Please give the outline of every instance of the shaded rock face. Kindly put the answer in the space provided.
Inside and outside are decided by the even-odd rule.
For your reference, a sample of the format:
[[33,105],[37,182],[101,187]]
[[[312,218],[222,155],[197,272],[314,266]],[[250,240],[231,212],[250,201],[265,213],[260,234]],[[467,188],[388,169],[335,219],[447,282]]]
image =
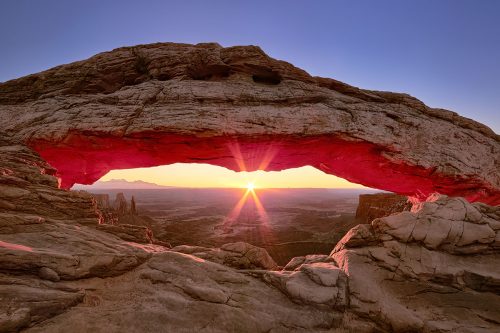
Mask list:
[[35,224],[43,226],[48,219],[52,220],[78,222],[84,224],[94,224],[99,215],[95,208],[95,201],[92,196],[84,192],[70,192],[58,189],[58,182],[54,175],[56,171],[31,149],[7,138],[5,134],[0,132],[0,221],[4,222],[0,227],[2,231],[11,233],[28,228],[28,224],[36,230]]
[[116,194],[115,200],[111,206],[108,194],[101,194],[91,193],[91,196],[95,199],[96,205],[96,210],[99,215],[99,224],[129,224],[142,225],[146,224],[141,217],[138,216],[134,198],[133,195],[130,201],[130,205],[122,192]]
[[91,184],[112,169],[154,166],[182,162],[202,162],[223,166],[236,171],[261,169],[280,170],[308,165],[357,183],[423,199],[435,192],[465,197],[470,201],[480,201],[494,205],[500,203],[500,146],[498,136],[485,126],[446,110],[430,108],[409,95],[358,89],[332,79],[313,77],[288,63],[270,58],[260,48],[252,46],[223,48],[217,44],[200,44],[196,45],[164,43],[121,48],[97,55],[92,58],[0,84],[0,129],[27,143],[55,168],[63,189],[76,183]]
[[113,206],[118,215],[124,215],[130,212],[129,211],[128,203],[123,193],[117,193]]
[[376,218],[380,218],[404,211],[409,211],[411,208],[411,204],[406,196],[403,196],[391,193],[377,193],[375,194],[363,194],[359,196],[359,203],[356,212],[356,219],[364,223],[369,223]]
[[109,195],[107,194],[93,194],[91,195],[95,198],[97,206],[101,209],[111,209],[110,201],[109,199]]

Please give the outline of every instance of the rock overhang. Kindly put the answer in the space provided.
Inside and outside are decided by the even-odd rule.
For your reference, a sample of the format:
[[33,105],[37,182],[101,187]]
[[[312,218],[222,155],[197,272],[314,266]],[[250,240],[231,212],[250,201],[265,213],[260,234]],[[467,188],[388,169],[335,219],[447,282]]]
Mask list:
[[498,135],[485,126],[449,111],[430,108],[409,95],[359,89],[331,79],[313,77],[288,63],[270,58],[257,46],[223,48],[217,44],[201,44],[195,45],[166,43],[123,48],[97,55],[87,60],[57,67],[48,71],[0,84],[1,129],[32,146],[57,170],[63,187],[68,188],[74,183],[92,183],[111,169],[153,166],[178,162],[209,163],[226,167],[236,171],[261,169],[278,170],[308,165],[357,183],[402,194],[424,198],[433,192],[459,196],[495,205],[500,203],[500,146]]

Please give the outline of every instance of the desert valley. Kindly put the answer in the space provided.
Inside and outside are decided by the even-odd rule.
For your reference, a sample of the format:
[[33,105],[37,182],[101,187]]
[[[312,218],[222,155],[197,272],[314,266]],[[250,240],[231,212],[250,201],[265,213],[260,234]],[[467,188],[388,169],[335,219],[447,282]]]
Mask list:
[[[156,239],[174,245],[193,245],[207,247],[219,247],[224,244],[241,241],[265,248],[276,262],[283,266],[294,257],[312,254],[329,254],[336,244],[350,229],[358,224],[368,222],[362,217],[355,218],[360,194],[378,193],[378,191],[365,189],[255,189],[263,209],[261,213],[257,207],[253,198],[249,197],[241,206],[240,212],[236,215],[233,211],[248,189],[207,189],[164,187],[153,188],[150,183],[149,189],[124,189],[119,187],[133,187],[133,183],[111,181],[91,186],[75,186],[75,189],[83,189],[95,195],[103,211],[109,212],[108,220],[114,218],[116,224],[129,224],[145,226],[151,229]],[[130,212],[132,196],[135,202],[135,213]],[[120,213],[120,207],[126,207],[124,212]]]

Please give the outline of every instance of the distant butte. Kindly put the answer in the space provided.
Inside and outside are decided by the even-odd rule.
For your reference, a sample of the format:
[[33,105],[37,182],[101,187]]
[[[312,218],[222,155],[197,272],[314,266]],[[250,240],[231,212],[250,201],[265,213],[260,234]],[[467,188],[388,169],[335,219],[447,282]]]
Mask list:
[[179,162],[200,162],[223,166],[236,171],[261,169],[278,170],[309,165],[356,183],[423,199],[435,192],[496,205],[500,204],[500,151],[499,136],[486,126],[447,110],[431,108],[409,95],[360,89],[332,79],[314,77],[286,62],[272,59],[256,46],[223,47],[214,43],[192,45],[186,44],[158,43],[117,49],[76,62],[0,84],[0,130],[32,147],[56,170],[62,188],[70,188],[74,183],[91,184],[112,169],[155,166]]

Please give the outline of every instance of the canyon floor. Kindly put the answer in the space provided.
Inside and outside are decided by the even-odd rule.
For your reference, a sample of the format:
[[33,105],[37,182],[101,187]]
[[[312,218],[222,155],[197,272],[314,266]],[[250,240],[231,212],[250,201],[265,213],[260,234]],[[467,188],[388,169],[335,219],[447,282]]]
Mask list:
[[[133,196],[137,206],[137,214],[119,214],[118,223],[141,225],[151,228],[156,239],[169,243],[174,246],[187,244],[208,247],[219,247],[224,244],[241,241],[265,248],[279,265],[286,265],[293,257],[311,254],[328,254],[347,231],[362,221],[355,216],[359,195],[363,193],[375,193],[375,190],[339,189],[255,189],[256,194],[264,212],[259,211],[252,196],[242,199],[246,193],[247,189],[214,189],[171,188],[167,189],[149,189],[135,190],[129,189],[87,190],[98,195],[108,195],[110,206],[117,205],[115,198],[121,192],[129,202]],[[234,213],[241,199],[242,204],[239,213]]]

